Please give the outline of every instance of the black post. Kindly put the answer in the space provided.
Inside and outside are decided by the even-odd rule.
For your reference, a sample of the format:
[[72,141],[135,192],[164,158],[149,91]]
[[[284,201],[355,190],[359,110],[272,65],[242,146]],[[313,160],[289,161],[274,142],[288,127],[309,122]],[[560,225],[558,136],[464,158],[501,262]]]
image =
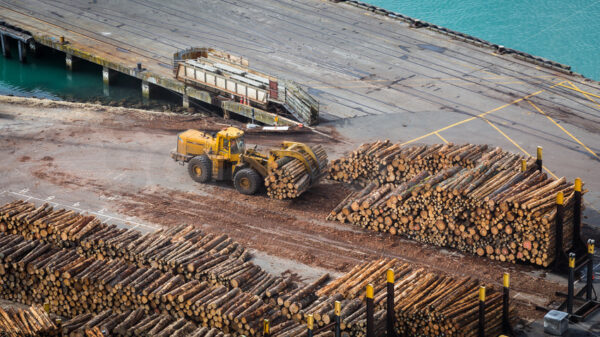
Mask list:
[[264,319],[263,324],[263,336],[265,337],[269,337],[270,335],[270,324],[268,319]]
[[593,260],[594,254],[594,249],[595,241],[592,239],[588,239],[588,256],[587,269],[586,292],[586,300],[592,300],[593,282],[594,276],[594,258]]
[[395,304],[394,295],[394,273],[392,269],[388,269],[387,272],[387,314],[387,320],[386,324],[387,330],[387,337],[395,337],[394,322],[395,313],[394,310],[394,302]]
[[556,205],[555,228],[555,258],[553,266],[553,270],[558,273],[560,273],[564,270],[562,265],[563,261],[563,212],[564,214],[563,205],[563,192],[558,192],[556,199]]
[[503,313],[502,320],[503,330],[502,328],[503,333],[508,335],[512,335],[512,328],[510,323],[509,310],[509,300],[510,296],[509,291],[510,281],[508,273],[504,273],[503,278]]
[[18,54],[19,60],[21,63],[25,63],[26,59],[26,57],[27,47],[25,43],[20,40],[18,42]]
[[485,298],[486,294],[485,287],[481,286],[479,290],[479,311],[478,332],[478,337],[485,337]]
[[7,36],[3,34],[0,34],[0,42],[2,50],[2,53],[4,57],[9,57],[10,55],[10,47],[8,39],[7,41]]
[[576,178],[574,186],[574,209],[573,222],[572,249],[577,253],[582,252],[584,248],[582,240],[580,235],[581,225],[581,217],[582,209],[581,211],[582,197],[582,183],[580,178]]
[[567,308],[567,312],[569,315],[573,314],[573,308],[574,286],[574,276],[575,260],[576,256],[575,253],[569,253],[569,264],[568,287]]
[[537,157],[536,162],[537,168],[540,172],[541,171],[543,170],[542,155],[542,148],[543,147],[539,146],[537,148]]
[[314,319],[313,314],[309,314],[307,320],[307,336],[309,337],[313,337],[313,335]]
[[335,327],[335,337],[341,337],[341,316],[340,318],[341,312],[341,302],[337,301],[335,301],[334,311]]
[[367,337],[375,337],[374,328],[374,292],[372,284],[368,284],[366,288],[366,312],[367,318],[366,316],[367,324]]

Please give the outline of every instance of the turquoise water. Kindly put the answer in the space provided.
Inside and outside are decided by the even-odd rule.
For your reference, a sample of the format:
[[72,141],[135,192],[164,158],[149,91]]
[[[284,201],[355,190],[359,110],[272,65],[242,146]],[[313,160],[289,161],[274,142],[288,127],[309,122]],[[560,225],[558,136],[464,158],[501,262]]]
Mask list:
[[80,60],[75,63],[73,71],[66,70],[64,53],[59,52],[43,47],[39,56],[28,55],[27,62],[23,63],[18,62],[17,45],[12,40],[11,51],[11,57],[5,58],[0,53],[0,95],[8,95],[56,99],[63,99],[71,101],[85,101],[98,102],[109,105],[132,106],[137,107],[148,106],[152,107],[165,105],[178,106],[180,101],[177,97],[168,97],[173,94],[163,92],[158,88],[154,91],[149,102],[144,102],[141,93],[141,82],[137,79],[121,74],[117,74],[109,87],[104,86],[102,79],[102,68],[98,65]]
[[413,1],[403,0],[362,0],[376,6],[464,33],[501,45],[572,66],[573,71],[581,73],[585,76],[600,81],[600,1],[570,0],[520,0],[492,1],[472,0],[452,1],[430,0]]

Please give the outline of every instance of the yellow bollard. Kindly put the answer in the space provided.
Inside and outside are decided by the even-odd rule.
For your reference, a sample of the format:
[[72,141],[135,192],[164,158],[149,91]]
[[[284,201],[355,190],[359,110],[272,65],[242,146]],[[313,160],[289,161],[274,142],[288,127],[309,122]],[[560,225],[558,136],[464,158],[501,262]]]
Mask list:
[[556,198],[556,204],[559,205],[563,205],[564,201],[564,196],[562,191],[560,192],[558,192]]
[[270,330],[269,321],[268,319],[264,319],[263,324],[263,336],[269,336],[270,334]]

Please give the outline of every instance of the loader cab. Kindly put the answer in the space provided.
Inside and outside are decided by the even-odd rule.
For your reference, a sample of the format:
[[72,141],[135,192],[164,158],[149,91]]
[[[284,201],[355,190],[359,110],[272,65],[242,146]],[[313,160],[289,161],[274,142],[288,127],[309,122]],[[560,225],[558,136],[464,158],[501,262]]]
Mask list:
[[240,155],[244,153],[245,149],[244,135],[243,131],[233,127],[229,127],[222,130],[217,133],[215,141],[213,145],[213,153],[217,154],[224,159],[236,164],[240,161]]

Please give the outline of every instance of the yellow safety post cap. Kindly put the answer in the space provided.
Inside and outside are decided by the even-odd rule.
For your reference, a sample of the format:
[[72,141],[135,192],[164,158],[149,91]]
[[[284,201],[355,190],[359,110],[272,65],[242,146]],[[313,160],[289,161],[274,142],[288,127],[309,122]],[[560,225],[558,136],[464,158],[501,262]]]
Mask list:
[[341,314],[341,302],[339,301],[335,301],[334,310],[334,312],[336,316],[340,316]]
[[538,146],[537,149],[537,159],[541,160],[542,158],[543,148],[540,146]]
[[372,299],[373,299],[374,295],[374,290],[372,284],[368,284],[366,287],[366,297]]
[[575,259],[576,255],[574,253],[570,253],[569,256],[569,268],[574,268],[575,266]]
[[264,319],[263,324],[263,329],[264,333],[267,333],[268,334],[270,330],[269,325],[269,321],[268,319]]
[[504,273],[503,276],[503,285],[505,288],[509,288],[510,282],[510,280],[509,273]]
[[390,283],[394,283],[394,271],[392,269],[388,269],[386,273],[387,282]]
[[581,178],[577,177],[575,180],[574,186],[574,190],[578,192],[581,192],[582,190],[582,183]]
[[486,295],[486,291],[485,286],[480,286],[479,291],[479,300],[481,301],[485,301]]
[[307,326],[309,330],[313,330],[314,323],[314,319],[313,314],[309,314],[307,320]]
[[564,196],[562,191],[560,192],[558,192],[556,198],[556,204],[559,205],[563,205],[564,200]]
[[50,304],[49,302],[45,302],[43,305],[43,308],[46,313],[49,313],[50,311]]
[[527,163],[526,159],[522,159],[521,164],[521,172],[525,172],[527,168]]
[[595,240],[591,239],[589,239],[588,242],[588,253],[590,254],[594,254],[594,250]]

